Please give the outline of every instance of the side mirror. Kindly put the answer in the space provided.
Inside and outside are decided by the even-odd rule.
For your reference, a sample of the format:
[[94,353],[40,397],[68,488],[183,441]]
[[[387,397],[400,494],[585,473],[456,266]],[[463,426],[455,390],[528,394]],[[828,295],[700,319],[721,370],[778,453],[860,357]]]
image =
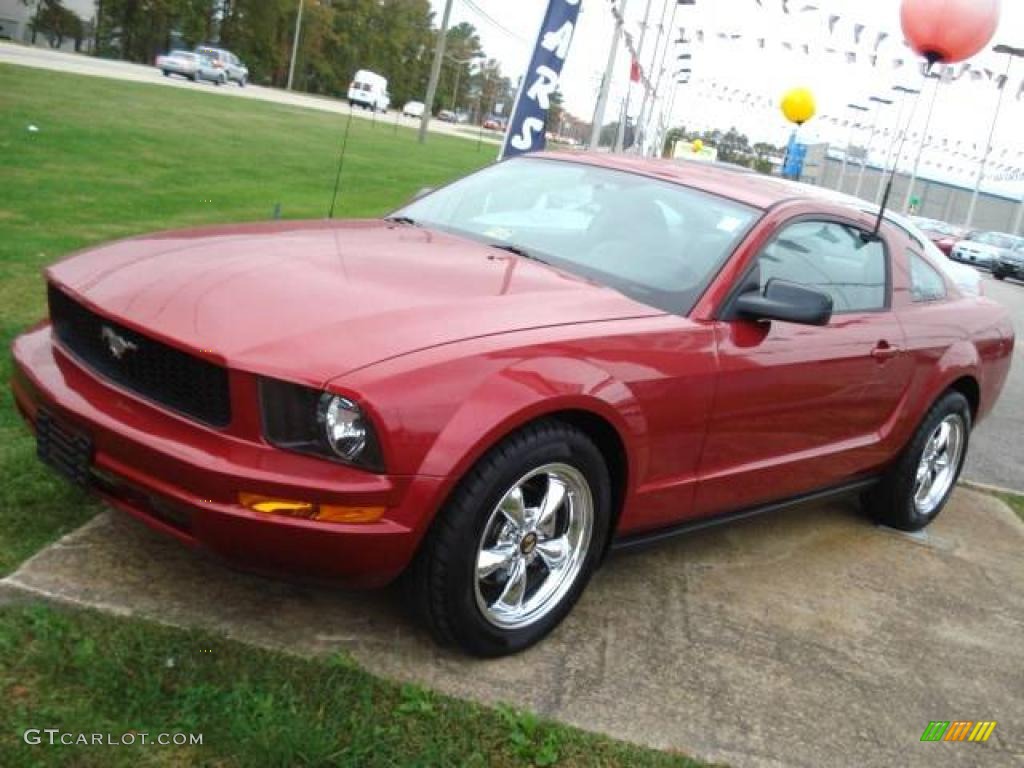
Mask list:
[[735,307],[737,314],[742,317],[758,321],[776,320],[802,324],[822,326],[827,324],[831,318],[833,307],[833,300],[829,295],[800,285],[777,279],[771,279],[765,287],[763,294],[755,290],[740,295],[736,300]]

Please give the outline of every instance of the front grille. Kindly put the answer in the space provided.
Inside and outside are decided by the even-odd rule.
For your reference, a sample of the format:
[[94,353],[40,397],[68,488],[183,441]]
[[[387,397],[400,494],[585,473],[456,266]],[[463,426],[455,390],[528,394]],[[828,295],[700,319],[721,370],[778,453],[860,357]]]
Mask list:
[[224,427],[230,422],[231,415],[228,376],[226,369],[125,328],[94,313],[51,285],[48,289],[50,315],[54,330],[61,343],[86,366],[109,380],[147,399],[211,426]]

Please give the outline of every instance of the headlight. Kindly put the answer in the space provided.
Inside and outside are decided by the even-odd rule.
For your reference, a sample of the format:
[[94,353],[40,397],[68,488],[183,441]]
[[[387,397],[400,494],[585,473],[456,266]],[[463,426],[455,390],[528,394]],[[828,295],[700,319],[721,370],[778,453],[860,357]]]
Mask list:
[[383,466],[378,440],[370,422],[357,404],[350,399],[309,387],[262,377],[259,381],[260,402],[264,437],[277,447],[320,456],[376,472],[383,472]]
[[342,459],[350,462],[357,461],[360,455],[365,451],[369,437],[369,428],[358,406],[346,398],[325,392],[320,399],[317,418],[323,429],[328,446]]

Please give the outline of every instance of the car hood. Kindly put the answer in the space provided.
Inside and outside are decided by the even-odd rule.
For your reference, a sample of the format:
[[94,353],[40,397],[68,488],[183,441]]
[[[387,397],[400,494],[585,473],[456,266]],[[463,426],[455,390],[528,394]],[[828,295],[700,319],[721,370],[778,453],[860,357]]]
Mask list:
[[154,234],[122,241],[79,253],[49,268],[48,277],[100,313],[131,328],[194,351],[232,367],[317,385],[354,370],[398,355],[470,338],[548,326],[664,314],[610,289],[480,243],[429,230],[375,220],[339,222],[277,222]]

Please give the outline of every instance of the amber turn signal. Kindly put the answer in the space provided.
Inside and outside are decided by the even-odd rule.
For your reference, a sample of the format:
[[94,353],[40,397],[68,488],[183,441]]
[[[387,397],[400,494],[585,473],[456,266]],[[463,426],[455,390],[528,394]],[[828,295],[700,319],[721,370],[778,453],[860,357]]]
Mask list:
[[315,503],[269,497],[257,494],[240,492],[238,496],[239,502],[243,507],[260,513],[336,523],[369,523],[379,521],[384,515],[385,507],[375,506],[357,506],[319,505]]

